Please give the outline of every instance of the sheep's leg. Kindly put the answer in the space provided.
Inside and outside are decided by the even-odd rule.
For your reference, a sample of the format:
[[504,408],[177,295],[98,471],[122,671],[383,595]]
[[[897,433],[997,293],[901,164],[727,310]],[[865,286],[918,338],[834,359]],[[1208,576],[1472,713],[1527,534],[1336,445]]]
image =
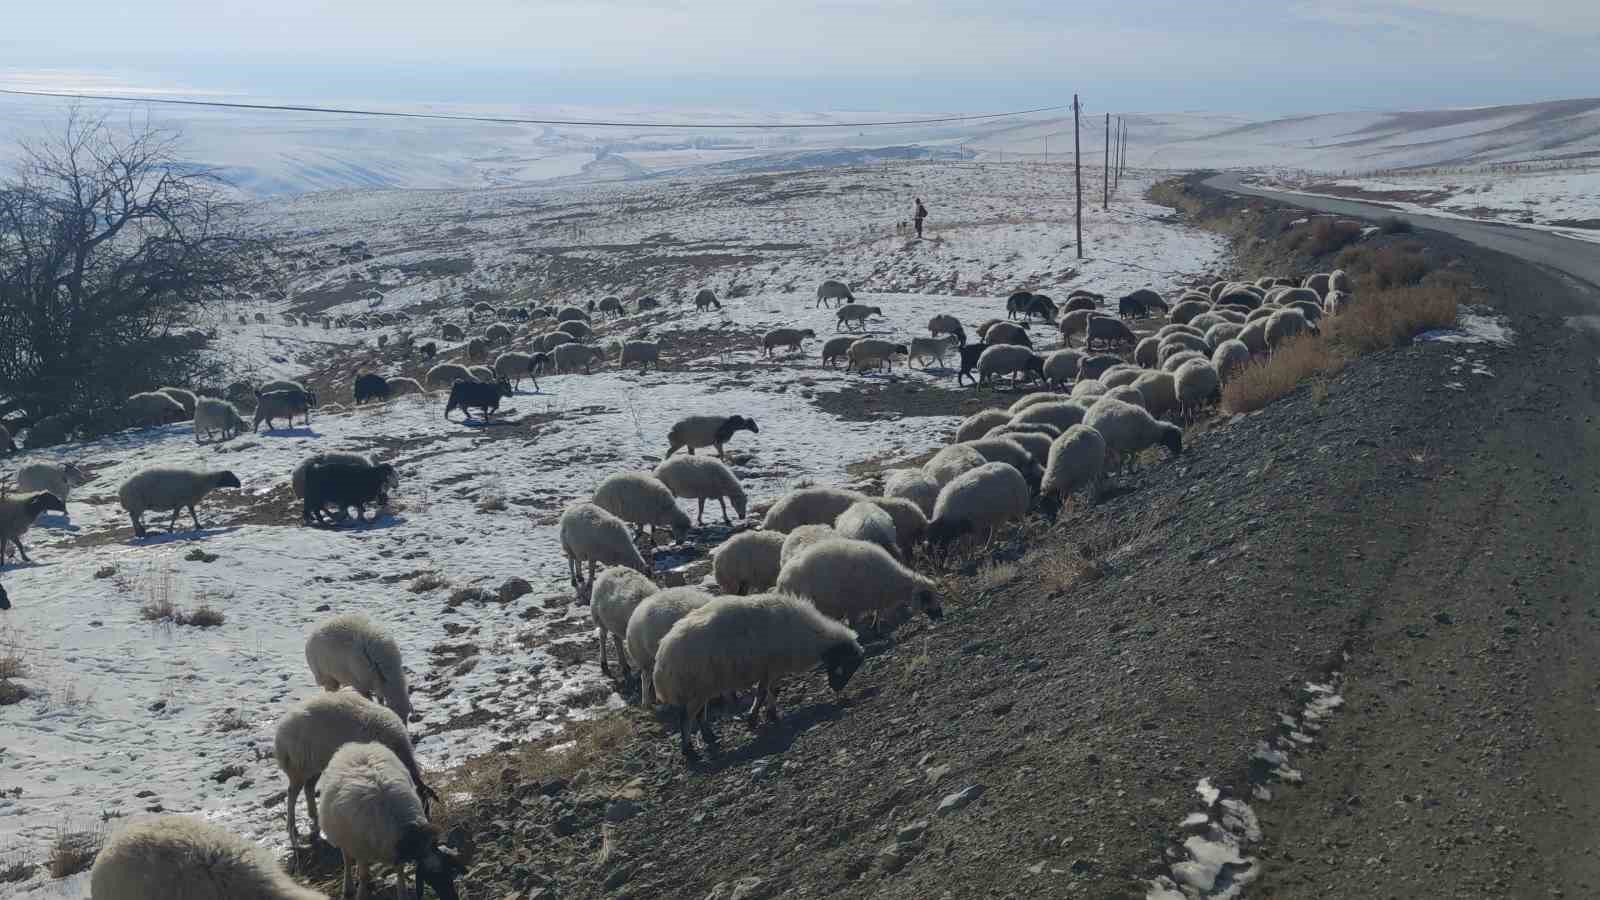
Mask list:
[[597,628],[598,635],[600,662],[600,667],[603,675],[610,676],[610,671],[607,659],[608,650],[606,641],[607,633],[603,625]]
[[642,666],[640,670],[641,691],[640,696],[640,706],[646,709],[653,709],[655,701],[651,668]]
[[759,712],[766,689],[766,681],[762,680],[757,686],[752,696],[752,702],[750,707],[743,718],[747,725],[753,730],[757,729],[759,724]]
[[182,506],[173,509],[173,513],[169,524],[168,533],[175,532],[176,522],[182,511]]
[[310,822],[310,843],[314,847],[321,841],[320,824],[316,804],[316,792],[318,777],[314,777],[307,780],[302,789],[307,809],[308,818]]
[[[731,524],[731,520],[728,515],[726,503],[723,497],[718,496],[718,498],[725,524]],[[702,508],[704,503],[702,499]]]
[[359,874],[359,886],[356,895],[356,900],[369,900],[371,888],[371,867],[369,863],[365,862],[360,862],[357,867]]
[[298,801],[301,785],[291,781],[286,796],[286,816],[288,840],[291,852],[295,854],[295,860],[298,867],[298,836],[297,832],[295,806]]
[[716,754],[718,747],[719,739],[711,725],[709,715],[709,710],[706,705],[702,705],[698,718],[699,722],[699,731],[709,753]]
[[[395,900],[406,900],[406,878],[405,863],[402,861],[396,865],[395,870],[396,885],[395,894]],[[419,887],[421,886],[419,869],[418,873],[419,879]]]
[[190,504],[188,507],[196,531],[202,530],[202,527],[198,519],[196,509],[194,504]]
[[[138,514],[130,512],[129,514],[135,536],[141,538],[145,537],[145,531]],[[3,550],[3,542],[0,542],[0,550]]]
[[350,857],[341,853],[342,859],[342,879],[341,896],[346,898],[350,897],[352,888],[351,879],[351,872]]
[[769,723],[776,725],[781,723],[781,715],[776,700],[778,693],[778,688],[776,684],[770,684],[765,692],[766,702],[766,707]]
[[689,708],[686,704],[680,711],[680,736],[681,750],[686,760],[693,762],[697,762],[701,759],[694,747],[690,733],[692,719]]
[[625,683],[630,678],[631,670],[625,651],[623,636],[616,632],[612,632],[611,636],[616,654],[618,660],[622,670],[622,679]]
[[20,536],[12,539],[12,541],[15,545],[20,559],[24,562],[31,562],[31,559],[27,555],[24,547],[20,540]]

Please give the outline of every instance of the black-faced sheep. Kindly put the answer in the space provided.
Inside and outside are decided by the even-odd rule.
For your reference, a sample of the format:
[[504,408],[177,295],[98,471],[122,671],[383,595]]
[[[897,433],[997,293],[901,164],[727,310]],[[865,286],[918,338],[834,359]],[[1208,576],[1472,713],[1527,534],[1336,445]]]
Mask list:
[[694,304],[697,310],[703,311],[710,308],[714,308],[720,310],[722,306],[715,293],[710,289],[702,289],[696,295],[694,299]]
[[696,448],[713,446],[719,458],[724,455],[723,448],[736,432],[743,430],[753,433],[760,433],[755,420],[740,415],[724,416],[711,416],[701,415],[686,417],[675,423],[669,431],[669,449],[666,455],[670,456],[680,448],[684,448],[691,456]]
[[14,489],[21,492],[47,491],[60,499],[64,504],[69,500],[72,489],[88,482],[89,476],[77,464],[70,463],[34,463],[22,466],[14,475]]
[[781,552],[785,538],[784,533],[770,530],[743,531],[717,547],[712,554],[712,576],[723,592],[740,595],[768,590],[776,581],[781,563]]
[[738,517],[744,519],[747,508],[747,497],[733,472],[722,462],[712,458],[685,454],[669,458],[656,467],[654,474],[678,498],[698,500],[696,524],[703,525],[703,513],[707,499],[717,499],[725,522],[731,525],[726,504],[731,502]]
[[169,532],[175,529],[176,521],[184,507],[189,510],[196,531],[201,530],[195,507],[209,492],[222,487],[241,488],[239,480],[230,470],[206,471],[175,467],[152,467],[144,470],[129,478],[119,489],[119,500],[131,519],[135,535],[141,538],[146,536],[143,515],[148,510],[172,510]]
[[49,491],[36,491],[0,496],[0,566],[5,562],[7,541],[14,546],[23,562],[31,562],[20,539],[31,527],[38,516],[46,511],[66,512],[65,502]]
[[684,540],[692,526],[688,517],[677,504],[674,494],[661,480],[647,472],[623,472],[610,475],[599,484],[592,499],[593,503],[615,516],[634,525],[640,533],[648,525],[652,547],[656,541],[656,528],[664,525],[670,527],[676,541]]
[[326,900],[326,894],[298,884],[282,870],[268,850],[196,816],[167,815],[133,822],[118,829],[97,853],[89,877],[90,895],[99,900]]
[[777,581],[776,592],[806,598],[824,615],[854,623],[867,615],[876,616],[905,604],[935,621],[943,617],[937,584],[896,561],[890,550],[873,541],[857,540],[842,534],[836,539],[823,540],[802,551],[783,566]]
[[855,299],[849,287],[840,281],[830,280],[823,282],[816,291],[816,307],[822,307],[829,306],[831,301],[838,300],[842,306],[847,303],[853,303]]
[[471,409],[475,408],[481,411],[483,419],[487,419],[497,411],[502,398],[513,396],[513,391],[509,382],[502,379],[492,383],[485,383],[474,381],[458,381],[453,384],[443,416],[448,422],[450,412],[460,407],[466,417],[471,418]]
[[315,681],[328,692],[337,691],[343,686],[349,685],[368,700],[376,697],[404,722],[409,721],[413,710],[399,647],[394,638],[365,615],[355,613],[335,616],[320,623],[311,630],[305,643],[304,654]]
[[991,462],[966,472],[951,481],[942,488],[926,535],[931,548],[937,550],[945,548],[965,535],[988,531],[985,551],[992,542],[996,530],[1002,523],[1025,516],[1031,500],[1031,490],[1023,475],[1014,467],[1005,463]]
[[324,506],[332,503],[338,510],[334,523],[346,519],[348,507],[356,507],[356,521],[363,521],[366,503],[375,503],[380,509],[388,503],[388,490],[398,485],[398,475],[393,465],[386,463],[370,466],[336,462],[329,462],[306,467],[304,479],[303,520],[305,524],[328,521]]
[[648,709],[656,703],[656,698],[652,683],[657,651],[661,642],[672,629],[674,625],[689,613],[710,603],[713,597],[693,587],[678,587],[662,590],[649,596],[637,606],[629,618],[626,630],[626,644],[628,655],[641,674],[641,705]]
[[563,512],[558,523],[560,542],[568,561],[571,583],[576,586],[583,582],[581,563],[589,562],[589,579],[591,583],[598,565],[626,565],[648,576],[650,569],[635,545],[624,521],[591,502],[584,502],[570,507]]
[[343,869],[343,896],[350,896],[352,864],[359,870],[358,900],[368,900],[371,888],[371,865],[378,862],[395,866],[397,897],[404,895],[406,863],[415,864],[416,897],[420,900],[426,883],[441,900],[458,900],[454,879],[466,870],[451,851],[440,846],[440,831],[429,823],[425,805],[409,780],[407,765],[391,750],[380,743],[350,743],[339,747],[323,772],[318,807],[322,826],[331,844],[341,850]]
[[601,672],[609,677],[607,633],[614,643],[624,682],[629,677],[629,663],[624,644],[629,620],[634,610],[647,598],[660,589],[651,579],[626,566],[611,566],[599,572],[589,587],[590,613],[597,627]]
[[[786,675],[802,672],[822,663],[834,692],[842,692],[865,658],[852,630],[828,618],[803,599],[775,593],[748,597],[721,597],[681,618],[661,642],[655,660],[653,683],[661,699],[680,708],[680,735],[683,754],[692,761],[698,758],[690,734],[696,722],[709,750],[718,740],[704,714],[711,700],[755,683],[758,689],[747,721],[754,725],[763,704],[770,722],[780,721],[775,698],[778,681]],[[833,543],[829,542],[806,552],[813,553]]]

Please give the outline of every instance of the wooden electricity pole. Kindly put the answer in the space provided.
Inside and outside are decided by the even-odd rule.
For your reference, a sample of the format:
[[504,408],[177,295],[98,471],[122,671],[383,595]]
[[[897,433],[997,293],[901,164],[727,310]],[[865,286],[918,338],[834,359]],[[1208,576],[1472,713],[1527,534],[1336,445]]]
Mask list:
[[1080,260],[1084,258],[1082,224],[1082,194],[1080,128],[1079,122],[1080,114],[1079,96],[1075,93],[1073,106],[1074,112],[1074,147],[1075,155],[1074,160],[1076,191],[1076,212],[1077,256]]
[[1105,116],[1105,145],[1103,175],[1103,210],[1109,210],[1111,160],[1110,154],[1112,137],[1111,120],[1109,112]]

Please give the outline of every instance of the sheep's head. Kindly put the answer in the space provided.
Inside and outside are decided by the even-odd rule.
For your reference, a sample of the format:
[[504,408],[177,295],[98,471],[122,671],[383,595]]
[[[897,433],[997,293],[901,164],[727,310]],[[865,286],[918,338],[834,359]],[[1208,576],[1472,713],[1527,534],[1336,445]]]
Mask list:
[[931,587],[925,586],[919,588],[913,599],[915,607],[922,612],[932,621],[938,621],[943,618],[942,604],[935,589]]
[[678,507],[674,505],[672,511],[670,526],[676,541],[680,543],[685,540],[692,525],[690,518]]
[[1161,443],[1172,451],[1174,455],[1181,455],[1183,432],[1178,426],[1167,424],[1162,429]]
[[381,485],[386,488],[397,488],[399,483],[398,480],[398,472],[392,464],[384,463],[374,467],[374,470],[381,474]]
[[759,430],[754,419],[738,415],[730,416],[727,423],[731,435],[732,431],[744,430],[759,434]]
[[68,484],[72,486],[80,486],[88,482],[89,478],[87,473],[77,465],[73,463],[66,463],[63,468],[64,475]]
[[801,331],[801,336],[814,339],[816,338],[816,334],[814,330],[808,328]]
[[214,487],[222,487],[241,488],[242,486],[239,480],[231,470],[224,470],[212,474]]
[[46,511],[65,512],[66,508],[64,502],[52,492],[42,491],[27,501],[26,508],[29,515],[35,517]]
[[506,379],[502,378],[495,382],[500,397],[509,397],[513,396],[513,390],[510,382]]
[[927,531],[927,541],[930,547],[936,549],[941,549],[973,531],[973,523],[967,520],[936,519],[929,523]]
[[841,693],[864,661],[864,654],[857,641],[851,640],[835,644],[822,654],[822,664],[826,672],[831,689]]
[[460,900],[454,882],[467,868],[452,849],[438,844],[439,834],[437,829],[430,825],[412,825],[406,829],[396,848],[396,861],[402,863],[409,861],[416,864],[416,898],[422,898],[424,883],[432,888],[440,900]]
[[868,313],[872,315],[876,315],[882,317],[883,314],[881,308],[876,306],[868,307]]

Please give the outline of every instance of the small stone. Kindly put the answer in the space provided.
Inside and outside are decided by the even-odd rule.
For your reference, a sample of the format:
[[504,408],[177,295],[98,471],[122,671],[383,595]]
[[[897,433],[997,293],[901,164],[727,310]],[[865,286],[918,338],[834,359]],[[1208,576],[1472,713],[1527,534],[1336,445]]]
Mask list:
[[497,594],[500,603],[507,603],[531,592],[532,588],[528,581],[519,577],[510,577],[499,588]]
[[958,792],[947,795],[940,802],[934,812],[938,815],[942,815],[960,810],[981,796],[985,790],[984,785],[976,784],[968,787]]
[[319,612],[327,612],[331,610],[331,604],[323,603],[314,608],[314,611]]
[[157,712],[163,711],[166,707],[168,703],[164,700],[156,700],[148,706],[148,711]]
[[926,769],[924,774],[930,784],[937,784],[949,772],[951,768],[950,764],[942,764],[937,766],[931,766]]
[[929,820],[917,820],[899,828],[896,833],[896,840],[900,843],[905,844],[914,843],[922,838],[929,826]]

